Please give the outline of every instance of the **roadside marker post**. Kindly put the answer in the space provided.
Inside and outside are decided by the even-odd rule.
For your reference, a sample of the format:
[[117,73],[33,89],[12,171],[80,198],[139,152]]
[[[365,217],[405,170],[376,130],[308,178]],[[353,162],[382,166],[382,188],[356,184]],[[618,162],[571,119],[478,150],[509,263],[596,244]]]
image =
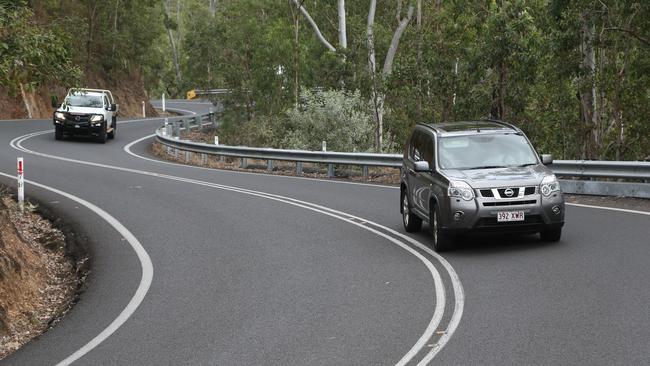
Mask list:
[[165,93],[162,93],[162,111],[165,112],[166,110],[165,97]]
[[24,206],[24,161],[23,157],[17,157],[17,173],[18,195],[18,203],[22,213]]
[[146,118],[145,103],[145,101],[142,101],[142,114],[143,118]]

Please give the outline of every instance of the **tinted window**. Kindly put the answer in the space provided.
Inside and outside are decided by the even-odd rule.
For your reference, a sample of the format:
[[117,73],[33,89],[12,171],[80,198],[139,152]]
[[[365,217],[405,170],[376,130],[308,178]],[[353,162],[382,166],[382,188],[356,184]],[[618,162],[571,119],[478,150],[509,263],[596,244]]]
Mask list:
[[530,145],[523,135],[516,133],[510,134],[493,134],[443,137],[439,139],[438,150],[438,156],[440,168],[445,169],[473,169],[507,167],[531,165],[537,164],[537,157]]
[[420,131],[415,131],[412,136],[410,141],[409,150],[409,158],[415,161],[419,161],[424,160],[428,162],[430,166],[433,166],[433,145],[432,138],[428,135]]

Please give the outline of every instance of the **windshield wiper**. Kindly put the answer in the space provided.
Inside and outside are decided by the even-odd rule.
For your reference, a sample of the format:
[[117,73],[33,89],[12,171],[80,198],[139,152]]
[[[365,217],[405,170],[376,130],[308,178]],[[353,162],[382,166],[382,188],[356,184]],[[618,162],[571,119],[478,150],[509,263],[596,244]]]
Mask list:
[[507,168],[504,166],[498,166],[494,165],[496,166],[483,166],[467,168],[467,170],[473,170],[484,169],[501,168]]
[[516,165],[516,167],[524,167],[537,165],[537,163],[525,163],[527,164]]

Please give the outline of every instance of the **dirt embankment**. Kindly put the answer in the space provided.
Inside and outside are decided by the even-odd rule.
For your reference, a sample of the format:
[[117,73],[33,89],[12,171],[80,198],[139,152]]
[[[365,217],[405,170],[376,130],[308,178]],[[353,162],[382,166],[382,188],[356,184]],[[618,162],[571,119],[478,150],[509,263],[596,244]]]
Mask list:
[[[88,75],[84,83],[80,87],[107,89],[111,91],[119,105],[119,117],[134,117],[142,115],[142,101],[145,101],[146,116],[157,116],[157,111],[148,103],[149,97],[144,87],[142,76],[137,73],[131,73],[117,79],[112,79],[96,74]],[[51,97],[56,96],[62,101],[68,90],[58,85],[46,85],[32,91],[25,89],[25,99],[19,91],[11,95],[6,89],[0,88],[0,119],[17,119],[30,118],[46,119],[52,117],[53,109],[51,105]],[[25,104],[29,105],[29,112]]]
[[71,253],[70,242],[60,230],[54,227],[51,222],[26,208],[22,214],[10,196],[0,194],[0,360],[46,330],[70,309],[74,302],[87,273],[87,255],[77,251]]

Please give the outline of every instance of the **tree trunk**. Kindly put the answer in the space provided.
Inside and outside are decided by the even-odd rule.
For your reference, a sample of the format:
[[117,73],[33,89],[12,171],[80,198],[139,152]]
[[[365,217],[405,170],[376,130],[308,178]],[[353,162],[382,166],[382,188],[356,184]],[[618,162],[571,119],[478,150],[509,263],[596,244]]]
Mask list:
[[210,2],[210,12],[212,17],[214,17],[216,16],[217,0],[209,0]]
[[114,56],[116,48],[117,29],[118,17],[118,12],[119,8],[120,0],[116,0],[115,5],[114,21],[113,28],[113,36],[112,55]]
[[33,118],[32,108],[27,97],[26,92],[25,92],[23,83],[19,83],[19,86],[21,94],[27,113],[29,119]]
[[376,128],[375,135],[375,148],[377,152],[381,152],[383,143],[383,121],[385,94],[383,90],[384,84],[391,73],[393,63],[399,44],[401,37],[413,14],[414,10],[414,6],[410,3],[406,17],[401,19],[398,26],[393,35],[384,63],[380,81],[377,76],[376,67],[376,55],[374,41],[374,20],[377,1],[371,0],[368,16],[367,29],[368,58],[369,62],[369,70],[372,81],[372,95]]
[[411,19],[414,11],[414,8],[412,4],[410,4],[407,12],[407,16],[400,21],[398,26],[394,33],[386,56],[382,72],[382,78],[385,79],[391,74],[392,70],[392,65],[403,33]]
[[[165,25],[172,50],[173,61],[175,69],[176,75],[176,81],[181,84],[182,78],[180,66],[179,59],[178,51],[176,45],[172,31],[168,26],[166,21]],[[166,0],[162,0],[165,19],[169,19],[169,8]]]
[[339,45],[341,49],[347,49],[346,23],[345,0],[338,0],[338,8],[339,30]]
[[[422,24],[422,0],[417,0],[416,24],[417,26],[417,49],[416,70],[423,70],[422,65],[422,49],[423,45]],[[416,77],[417,79],[416,109],[416,117],[418,120],[422,120],[422,71],[417,73]]]
[[87,54],[86,65],[86,71],[90,68],[92,57],[92,46],[94,33],[95,19],[97,5],[97,1],[92,1],[94,2],[88,4],[89,8],[88,7],[89,12],[88,21],[88,31],[86,43],[86,50]]
[[332,52],[336,52],[336,50],[326,39],[322,34],[317,24],[311,17],[308,12],[302,4],[297,0],[292,0],[293,3],[298,7],[300,11],[310,24],[318,38],[325,47]]
[[376,152],[381,152],[382,146],[383,114],[383,96],[381,92],[376,71],[376,56],[374,42],[374,20],[376,9],[376,0],[371,0],[370,9],[369,8],[367,27],[367,38],[369,71],[372,82],[372,92],[371,90],[375,124],[375,148]]
[[582,41],[581,49],[582,55],[582,70],[583,76],[580,85],[580,91],[581,113],[586,133],[584,146],[582,154],[584,158],[595,158],[598,153],[598,147],[600,139],[599,133],[599,129],[597,128],[595,94],[596,94],[595,77],[595,52],[594,48],[595,28],[589,10],[582,13],[581,21]]

